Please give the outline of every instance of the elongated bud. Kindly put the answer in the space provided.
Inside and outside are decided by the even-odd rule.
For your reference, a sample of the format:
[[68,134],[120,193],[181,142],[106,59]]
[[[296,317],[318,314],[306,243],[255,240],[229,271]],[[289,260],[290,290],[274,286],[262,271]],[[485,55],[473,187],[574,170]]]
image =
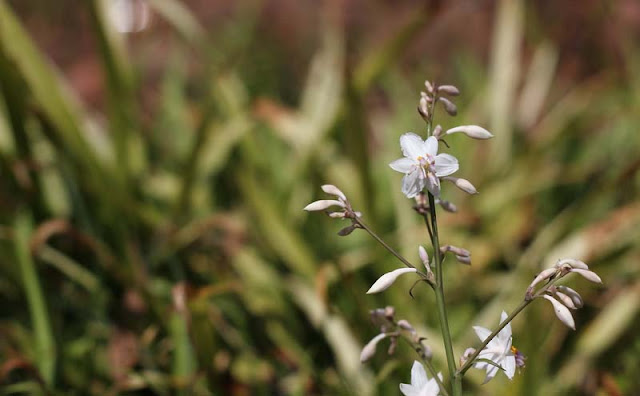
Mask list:
[[425,89],[426,87],[427,92],[432,93],[434,92],[433,85],[427,79],[424,84],[425,84]]
[[372,358],[375,354],[378,343],[382,340],[388,336],[382,332],[376,336],[367,343],[363,348],[361,352],[360,359],[361,363],[365,362]]
[[557,273],[557,269],[555,268],[549,268],[542,271],[537,275],[529,286],[530,290],[531,289],[540,282],[542,281],[550,278]]
[[396,280],[400,275],[413,272],[413,273],[417,272],[415,268],[402,268],[386,273],[379,278],[370,288],[367,292],[367,294],[372,294],[380,292],[385,290],[391,286]]
[[330,207],[333,206],[338,206],[344,208],[345,208],[345,204],[342,202],[335,200],[318,200],[307,205],[304,209],[306,211],[320,211],[325,210]]
[[441,139],[443,135],[442,131],[442,127],[440,125],[436,125],[435,129],[434,127],[433,135],[436,139],[440,140]]
[[456,260],[461,263],[467,265],[471,265],[471,259],[469,256],[465,256],[455,255]]
[[422,117],[423,119],[428,120],[429,116],[429,112],[428,109],[429,105],[428,101],[428,97],[423,95],[419,101],[418,107],[418,111]]
[[440,250],[443,254],[447,252],[451,252],[457,255],[464,257],[470,257],[471,253],[466,249],[458,247],[451,245],[445,245],[440,248]]
[[325,193],[337,196],[338,197],[343,201],[347,201],[347,199],[344,193],[339,189],[335,186],[330,184],[326,184],[321,186],[322,189]]
[[440,205],[445,211],[453,213],[457,212],[457,206],[454,204],[448,201],[442,200],[437,200],[436,203]]
[[327,214],[332,218],[345,218],[346,216],[346,212],[332,212]]
[[602,282],[601,278],[594,272],[589,270],[575,268],[569,271],[570,272],[577,273],[581,275],[586,279],[592,282],[601,284]]
[[468,348],[467,347],[460,358],[460,366],[463,366],[468,360],[476,351],[476,349],[474,348]]
[[574,310],[578,308],[574,303],[573,301],[569,296],[554,288],[554,290],[552,290],[554,297],[564,305],[570,309]]
[[543,295],[543,297],[551,302],[553,306],[555,313],[559,320],[560,320],[567,326],[574,330],[575,330],[575,323],[570,311],[567,307],[552,297],[547,295]]
[[415,330],[411,324],[406,320],[404,319],[402,319],[397,322],[398,327],[399,327],[403,330],[405,330],[413,333]]
[[442,85],[437,88],[438,93],[443,93],[452,96],[457,96],[461,93],[460,92],[458,88],[452,85]]
[[561,292],[568,296],[572,301],[575,307],[579,308],[583,307],[583,300],[579,293],[572,289],[572,288],[562,285],[557,285],[556,289]]
[[345,236],[349,235],[357,228],[355,224],[353,224],[346,227],[345,227],[339,231],[338,232],[337,234],[340,236]]
[[555,264],[556,268],[559,268],[567,265],[573,268],[587,270],[589,268],[587,264],[579,260],[571,258],[564,258],[566,259],[561,259]]
[[448,99],[443,97],[438,97],[438,101],[442,102],[443,106],[445,110],[449,115],[453,116],[457,115],[457,108],[455,104]]
[[487,130],[479,126],[475,125],[465,125],[463,126],[459,126],[448,130],[444,133],[447,135],[460,132],[474,139],[483,140],[489,139],[494,136]]
[[448,176],[443,178],[455,184],[458,188],[467,193],[473,195],[478,193],[477,189],[474,187],[472,183],[465,179]]
[[419,256],[427,271],[429,272],[431,271],[429,261],[429,257],[424,247],[420,245],[418,249],[419,251]]

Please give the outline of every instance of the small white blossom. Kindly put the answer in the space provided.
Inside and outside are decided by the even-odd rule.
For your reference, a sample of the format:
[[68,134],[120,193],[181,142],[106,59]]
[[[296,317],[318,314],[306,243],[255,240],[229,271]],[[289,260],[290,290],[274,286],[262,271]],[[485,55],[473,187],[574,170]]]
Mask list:
[[311,203],[307,205],[304,209],[306,211],[322,211],[329,208],[329,207],[336,206],[343,208],[346,206],[343,202],[336,200],[319,200]]
[[[411,371],[411,384],[407,384],[401,383],[399,387],[403,395],[408,396],[437,396],[440,391],[437,381],[433,378],[429,379],[423,366],[418,361],[414,361]],[[442,382],[442,374],[438,372],[438,377]]]
[[[514,377],[516,366],[516,360],[512,346],[512,333],[511,324],[509,323],[497,334],[478,355],[478,359],[486,359],[495,363],[495,365],[481,361],[474,364],[474,368],[486,370],[485,384],[489,381],[497,374],[500,366],[504,371],[505,375],[510,379]],[[473,326],[474,330],[481,341],[485,341],[493,331],[480,326]],[[508,317],[507,313],[503,311],[501,317],[501,323]]]
[[370,288],[367,292],[367,294],[372,294],[380,292],[385,290],[392,285],[399,276],[403,274],[418,271],[414,268],[402,268],[386,273],[379,278]]
[[548,295],[543,295],[543,298],[549,300],[552,304],[557,317],[566,325],[575,331],[575,323],[571,313],[568,308],[557,300],[552,297]]
[[405,158],[398,159],[389,164],[392,169],[405,174],[403,180],[402,191],[408,198],[412,198],[419,194],[426,187],[435,196],[439,196],[440,192],[440,183],[439,178],[450,175],[457,171],[459,167],[458,160],[450,154],[443,153],[437,155],[438,147],[438,140],[432,136],[423,141],[421,137],[413,133],[405,133],[400,138],[400,143],[403,154]]

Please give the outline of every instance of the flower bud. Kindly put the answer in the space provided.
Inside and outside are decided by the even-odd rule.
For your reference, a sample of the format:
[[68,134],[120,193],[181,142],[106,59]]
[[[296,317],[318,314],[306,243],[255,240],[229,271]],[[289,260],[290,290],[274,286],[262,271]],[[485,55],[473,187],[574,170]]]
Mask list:
[[440,140],[443,136],[442,129],[441,125],[438,124],[434,129],[433,134],[432,134],[436,139]]
[[461,263],[467,265],[471,265],[471,259],[469,256],[465,256],[455,255],[456,260]]
[[445,132],[446,136],[454,133],[461,132],[470,137],[474,139],[483,140],[489,139],[494,136],[487,130],[479,126],[475,125],[463,125],[465,126],[460,126],[450,129]]
[[306,211],[321,211],[326,209],[332,206],[338,206],[344,208],[345,208],[345,204],[342,202],[335,200],[318,200],[307,205],[304,209]]
[[337,196],[339,198],[343,201],[347,201],[347,199],[344,193],[339,189],[335,186],[330,184],[320,186],[325,193]]
[[457,115],[457,108],[455,104],[451,101],[449,99],[442,97],[438,97],[438,101],[442,102],[443,106],[445,110],[449,115],[453,116]]
[[425,84],[424,82],[427,92],[432,93],[434,92],[433,85],[427,80],[426,79]]
[[360,359],[361,363],[365,362],[372,358],[375,354],[377,345],[380,341],[387,337],[387,334],[381,333],[376,336],[367,343],[363,348],[361,352]]
[[556,289],[555,288],[552,292],[557,300],[570,309],[574,310],[578,308],[574,303],[572,299],[567,295]]
[[346,213],[344,212],[332,212],[328,214],[331,218],[344,218],[346,217]]
[[416,268],[401,268],[390,272],[386,273],[379,278],[370,288],[367,292],[367,294],[372,294],[380,292],[385,290],[393,284],[399,276],[403,274],[412,272],[416,272]]
[[572,301],[575,307],[579,308],[583,307],[583,300],[581,296],[574,290],[573,289],[563,285],[558,285],[560,286],[556,286],[557,290],[568,296]]
[[467,180],[465,179],[448,176],[443,178],[455,184],[458,188],[467,193],[473,195],[478,193],[477,189]]
[[452,85],[442,85],[437,88],[437,92],[439,93],[443,93],[452,96],[457,96],[461,93],[460,92],[458,88]]
[[529,286],[529,289],[533,289],[533,287],[542,281],[550,278],[556,274],[558,269],[554,268],[549,268],[542,271],[537,275]]
[[577,273],[581,275],[586,279],[592,282],[601,284],[602,282],[601,278],[594,272],[589,270],[575,268],[568,271],[570,272]]
[[454,204],[448,201],[440,200],[436,200],[436,203],[440,205],[445,211],[453,213],[457,212],[457,206]]
[[569,265],[571,268],[575,268],[579,269],[588,270],[588,265],[585,263],[579,260],[570,258],[566,258],[564,259],[558,260],[558,261],[555,266],[559,268],[565,265]]
[[345,236],[349,235],[357,228],[355,224],[353,224],[346,227],[345,227],[339,231],[338,232],[337,234],[340,236]]
[[566,325],[575,331],[575,323],[570,311],[567,307],[552,297],[548,295],[543,295],[543,297],[551,302],[553,306],[556,316]]
[[421,260],[428,272],[430,272],[431,271],[429,261],[429,257],[424,247],[420,245],[418,251],[419,249],[419,256]]
[[405,330],[413,333],[415,330],[411,324],[406,320],[404,319],[402,319],[397,322],[398,327],[399,327],[403,330]]
[[417,107],[418,111],[423,118],[423,119],[427,120],[429,117],[429,108],[428,97],[426,96],[422,96]]
[[468,360],[476,351],[476,349],[474,348],[467,348],[463,353],[460,358],[460,366],[463,366]]

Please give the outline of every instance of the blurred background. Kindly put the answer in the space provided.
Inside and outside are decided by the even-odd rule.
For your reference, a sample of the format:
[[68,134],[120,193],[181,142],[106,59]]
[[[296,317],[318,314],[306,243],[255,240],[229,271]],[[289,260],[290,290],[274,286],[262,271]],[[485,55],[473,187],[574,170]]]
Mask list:
[[565,256],[582,259],[604,279],[601,287],[573,277],[567,284],[582,293],[586,306],[576,312],[576,333],[560,324],[548,303],[536,302],[513,322],[514,344],[528,357],[527,366],[511,383],[502,375],[482,387],[483,373],[472,369],[464,382],[469,395],[640,395],[640,265],[640,175],[640,3],[634,0],[576,2],[363,0],[183,0],[0,0],[0,390],[7,395],[394,395],[400,382],[408,382],[415,352],[404,343],[389,357],[384,342],[370,363],[359,364],[360,348],[378,332],[369,319],[369,310],[393,304],[397,317],[410,320],[433,350],[436,367],[446,368],[432,292],[420,285],[410,297],[411,280],[401,279],[383,294],[364,295],[375,279],[399,264],[362,231],[343,238],[336,234],[346,223],[301,211],[307,203],[324,196],[319,185],[332,182],[344,191],[369,225],[412,261],[418,262],[417,246],[429,241],[423,224],[400,191],[401,176],[386,165],[400,156],[398,137],[409,130],[424,134],[424,124],[415,110],[425,78],[460,87],[457,118],[438,113],[435,120],[445,128],[472,123],[488,127],[496,138],[480,142],[456,135],[447,140],[461,165],[458,175],[472,181],[481,193],[471,198],[447,185],[443,197],[458,205],[459,213],[439,215],[441,241],[472,250],[473,266],[445,263],[446,290],[456,355],[478,342],[470,326],[495,327],[501,311],[516,307],[535,273]]

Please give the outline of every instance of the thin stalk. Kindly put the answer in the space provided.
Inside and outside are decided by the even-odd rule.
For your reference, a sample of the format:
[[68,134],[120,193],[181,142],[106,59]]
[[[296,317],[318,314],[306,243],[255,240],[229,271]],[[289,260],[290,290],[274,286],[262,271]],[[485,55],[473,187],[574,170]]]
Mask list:
[[485,347],[493,340],[504,327],[508,324],[526,307],[537,298],[541,296],[557,281],[562,277],[559,277],[549,282],[537,292],[535,294],[531,299],[525,299],[515,308],[513,312],[509,314],[505,320],[501,322],[499,326],[492,332],[460,368],[456,374],[456,380],[461,382],[462,378],[468,369],[472,366],[474,361]]
[[377,241],[386,249],[405,265],[406,267],[417,269],[417,268],[396,251],[383,240],[372,230],[364,223],[357,217],[354,221],[366,231]]
[[432,242],[435,267],[435,272],[436,278],[435,287],[436,301],[441,330],[445,349],[450,379],[453,389],[453,396],[459,396],[462,394],[461,382],[455,380],[457,372],[450,331],[448,321],[444,295],[443,276],[442,259],[439,244],[439,240],[437,224],[435,201],[434,197],[429,191],[428,195],[432,235]]

